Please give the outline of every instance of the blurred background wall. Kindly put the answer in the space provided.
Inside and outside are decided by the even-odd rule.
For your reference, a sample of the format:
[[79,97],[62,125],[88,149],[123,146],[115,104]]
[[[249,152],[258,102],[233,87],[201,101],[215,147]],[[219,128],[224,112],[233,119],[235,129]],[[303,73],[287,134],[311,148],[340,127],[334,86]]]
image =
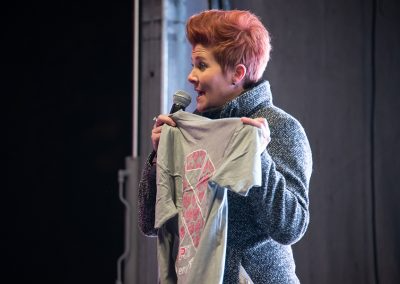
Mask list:
[[[264,76],[270,81],[275,104],[297,117],[306,129],[313,151],[314,169],[310,187],[311,222],[305,237],[293,247],[301,283],[400,283],[400,214],[396,208],[400,196],[400,156],[397,149],[400,144],[400,54],[400,4],[395,0],[256,1],[162,1],[140,1],[140,18],[139,143],[141,163],[150,149],[150,130],[153,116],[169,108],[171,94],[176,87],[187,90],[185,68],[190,68],[190,61],[181,58],[186,48],[175,50],[185,40],[175,31],[182,30],[185,17],[204,7],[229,4],[230,8],[248,9],[257,14],[272,34],[273,56]],[[7,3],[1,10],[2,28],[2,89],[4,124],[5,185],[3,198],[2,255],[6,262],[3,278],[12,283],[114,283],[116,278],[116,262],[124,248],[124,209],[118,198],[117,170],[125,167],[124,159],[132,153],[132,97],[133,1],[51,1]],[[152,283],[156,276],[154,241],[140,237],[141,252],[139,272],[146,275],[144,283]],[[179,76],[179,83],[166,84],[171,78]]]

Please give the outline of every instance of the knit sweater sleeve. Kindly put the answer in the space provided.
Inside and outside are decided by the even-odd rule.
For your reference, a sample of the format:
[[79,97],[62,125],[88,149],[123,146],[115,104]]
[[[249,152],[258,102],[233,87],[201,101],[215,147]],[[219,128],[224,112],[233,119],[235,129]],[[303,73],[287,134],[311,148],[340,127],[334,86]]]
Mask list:
[[153,151],[149,156],[145,164],[142,172],[141,179],[139,185],[137,204],[138,212],[138,225],[141,232],[147,236],[157,236],[157,231],[154,227],[155,215],[155,209],[157,189],[156,182],[156,165],[152,162],[155,156],[156,152]]
[[274,117],[268,121],[270,125],[274,125],[271,129],[271,142],[267,149],[262,155],[262,170],[263,174],[261,187],[254,187],[249,193],[249,197],[253,206],[254,214],[259,228],[276,241],[282,244],[289,245],[298,241],[304,234],[307,228],[309,221],[309,203],[308,190],[312,167],[312,159],[310,146],[305,133],[299,122],[292,117],[284,113]]

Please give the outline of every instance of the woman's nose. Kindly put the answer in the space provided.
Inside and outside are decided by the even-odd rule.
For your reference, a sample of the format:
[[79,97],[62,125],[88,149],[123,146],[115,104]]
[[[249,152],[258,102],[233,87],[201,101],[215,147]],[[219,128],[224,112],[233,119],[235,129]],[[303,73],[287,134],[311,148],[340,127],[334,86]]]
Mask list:
[[190,83],[195,84],[198,80],[194,73],[193,68],[189,74],[188,73],[188,78],[187,78]]

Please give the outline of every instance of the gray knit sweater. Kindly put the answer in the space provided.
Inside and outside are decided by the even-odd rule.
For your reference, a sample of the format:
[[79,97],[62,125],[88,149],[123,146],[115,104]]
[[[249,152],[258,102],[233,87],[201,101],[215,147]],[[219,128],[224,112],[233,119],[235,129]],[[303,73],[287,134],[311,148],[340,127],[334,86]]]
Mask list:
[[[239,268],[240,264],[244,267],[254,283],[298,283],[299,281],[295,273],[295,265],[292,253],[291,244],[295,243],[305,234],[309,221],[309,206],[308,189],[312,168],[312,158],[309,144],[303,128],[297,120],[282,110],[273,105],[269,83],[264,81],[239,96],[216,111],[200,114],[206,117],[214,119],[232,117],[266,117],[271,131],[271,141],[262,155],[262,186],[252,188],[246,197],[228,191],[228,233],[224,283],[238,283]],[[156,153],[152,152],[143,170],[138,194],[139,226],[143,234],[156,237],[157,233],[154,227],[154,220],[156,189],[155,165],[151,163]]]

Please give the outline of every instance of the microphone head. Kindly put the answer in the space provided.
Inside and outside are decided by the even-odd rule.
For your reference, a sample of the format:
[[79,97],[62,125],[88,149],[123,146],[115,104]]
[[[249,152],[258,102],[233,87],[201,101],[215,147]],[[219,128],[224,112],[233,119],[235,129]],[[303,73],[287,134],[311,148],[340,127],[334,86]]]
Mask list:
[[183,106],[185,108],[191,103],[191,99],[190,95],[185,92],[186,91],[178,90],[178,92],[177,90],[173,96],[173,103],[179,105]]

